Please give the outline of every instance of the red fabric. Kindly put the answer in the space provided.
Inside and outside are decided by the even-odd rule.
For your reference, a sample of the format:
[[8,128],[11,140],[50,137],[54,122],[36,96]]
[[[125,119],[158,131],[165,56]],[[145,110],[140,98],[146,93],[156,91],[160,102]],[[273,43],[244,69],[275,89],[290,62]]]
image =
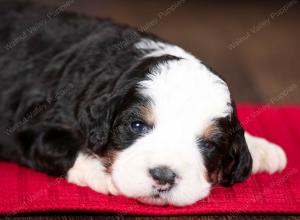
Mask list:
[[251,177],[245,182],[237,184],[230,188],[217,187],[213,189],[209,197],[190,206],[181,208],[169,206],[167,207],[160,207],[145,205],[133,200],[125,198],[121,196],[108,196],[97,193],[87,188],[78,187],[68,183],[63,179],[57,179],[35,171],[10,163],[0,162],[0,214],[8,214],[12,215],[22,212],[51,211],[81,211],[112,212],[134,214],[165,215],[178,214],[230,213],[234,215],[237,213],[253,213],[257,212],[264,213],[300,213],[300,177],[299,173],[300,165],[300,134],[299,130],[300,118],[300,107],[276,107],[245,105],[240,105],[238,109],[240,118],[245,128],[253,134],[264,137],[274,142],[279,144],[285,149],[288,159],[288,164],[286,169],[282,173],[273,175],[263,174],[258,174]]

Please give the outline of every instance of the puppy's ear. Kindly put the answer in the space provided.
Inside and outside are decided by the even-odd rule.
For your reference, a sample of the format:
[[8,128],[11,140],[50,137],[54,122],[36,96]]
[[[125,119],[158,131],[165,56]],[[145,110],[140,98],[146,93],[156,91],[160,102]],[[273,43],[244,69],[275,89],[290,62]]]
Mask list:
[[133,65],[126,71],[111,85],[107,85],[106,87],[111,89],[107,93],[98,95],[92,102],[87,105],[81,116],[81,124],[84,124],[89,134],[87,140],[87,145],[94,153],[101,154],[105,151],[111,135],[113,132],[113,123],[115,118],[118,114],[118,112],[122,112],[134,99],[133,97],[139,96],[136,90],[139,82],[147,78],[147,75],[150,71],[157,63],[175,59],[180,59],[176,57],[167,55],[166,56],[145,58]]
[[108,89],[110,86],[110,91],[106,93],[102,94],[101,93],[93,100],[87,106],[83,112],[81,116],[81,124],[83,124],[88,133],[87,142],[87,147],[97,154],[102,154],[106,149],[110,136],[113,132],[113,123],[116,115],[129,105],[132,100],[130,97],[134,96],[136,92],[136,87],[138,82],[146,78],[146,74],[150,71],[151,66],[152,66],[156,63],[158,58],[146,58],[148,59],[143,59],[139,62],[131,67],[125,72],[121,75],[119,79],[115,81],[112,85],[107,85]]
[[93,104],[86,109],[87,114],[91,120],[90,121],[87,128],[88,132],[87,143],[87,147],[97,154],[100,155],[106,150],[112,130],[111,131],[114,119],[115,112],[119,105],[120,97],[112,97],[104,102],[99,100],[95,100]]
[[235,136],[233,140],[232,145],[228,153],[224,158],[222,162],[223,172],[223,178],[221,184],[225,186],[229,186],[237,182],[240,182],[248,178],[251,173],[252,169],[252,158],[247,146],[244,135],[244,132],[245,131],[241,130],[234,134]]

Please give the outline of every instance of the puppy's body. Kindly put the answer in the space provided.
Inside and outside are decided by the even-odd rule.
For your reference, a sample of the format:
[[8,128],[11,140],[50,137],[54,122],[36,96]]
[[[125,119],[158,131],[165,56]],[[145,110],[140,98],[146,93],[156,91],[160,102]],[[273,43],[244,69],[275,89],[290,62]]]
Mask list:
[[[99,112],[103,109],[111,94],[122,93],[118,88],[126,86],[123,78],[132,77],[127,71],[136,64],[143,54],[131,45],[140,39],[139,33],[131,28],[118,26],[106,20],[95,20],[64,14],[50,19],[35,32],[30,33],[29,29],[34,27],[41,21],[47,18],[50,9],[36,8],[26,5],[19,5],[14,9],[8,9],[1,13],[1,73],[0,77],[1,125],[5,132],[10,137],[23,133],[26,140],[30,142],[30,136],[34,136],[42,131],[44,127],[62,125],[73,130],[71,135],[82,140],[87,139],[98,122],[93,118],[98,116],[93,114],[96,109],[88,109],[92,103]],[[63,151],[56,160],[56,167],[51,157],[46,167],[44,159],[40,164],[32,158],[39,146],[30,146],[32,153],[24,158],[24,152],[14,152],[9,158],[18,161],[22,160],[26,164],[28,159],[34,162],[33,167],[56,175],[62,175],[73,163],[80,145],[85,143],[66,143]],[[123,42],[130,45],[121,49],[118,45]],[[128,42],[128,37],[135,33],[137,37]],[[69,157],[70,161],[65,165],[65,156]],[[30,152],[27,147],[23,151]],[[25,37],[21,37],[25,31]],[[31,134],[27,133],[29,128]],[[2,157],[8,155],[4,153]]]
[[[229,185],[246,179],[252,171],[261,171],[274,172],[284,168],[286,161],[283,151],[277,146],[246,134],[246,138],[237,118],[235,106],[225,82],[193,56],[176,46],[129,27],[116,24],[106,20],[97,20],[64,13],[53,18],[47,9],[35,8],[29,5],[6,8],[0,16],[1,44],[6,48],[1,50],[0,101],[0,123],[3,129],[0,145],[0,159],[17,162],[52,175],[65,175],[69,181],[81,186],[88,186],[99,192],[125,195],[148,203],[182,205],[190,204],[208,195],[211,185],[218,184]],[[51,18],[44,22],[44,26],[37,26],[37,22],[47,18]]]

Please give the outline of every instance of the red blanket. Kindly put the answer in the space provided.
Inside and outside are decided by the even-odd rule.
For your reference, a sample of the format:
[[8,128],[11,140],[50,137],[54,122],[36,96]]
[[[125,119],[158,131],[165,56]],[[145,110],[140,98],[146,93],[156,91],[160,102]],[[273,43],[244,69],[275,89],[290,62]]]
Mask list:
[[54,178],[38,172],[10,163],[0,162],[0,214],[6,214],[13,215],[17,213],[44,211],[81,211],[110,212],[134,214],[164,215],[179,214],[229,213],[233,215],[240,213],[252,213],[256,212],[265,213],[300,213],[300,133],[299,129],[300,125],[300,107],[280,107],[241,105],[238,107],[239,112],[239,116],[244,127],[252,134],[267,138],[271,141],[281,145],[285,149],[288,159],[288,164],[286,169],[282,173],[273,175],[263,174],[258,174],[251,177],[245,182],[237,184],[230,188],[217,187],[213,189],[209,197],[190,206],[179,208],[170,206],[166,207],[158,207],[141,204],[137,201],[125,198],[121,196],[108,196],[97,193],[87,188],[78,187],[68,183],[63,178]]

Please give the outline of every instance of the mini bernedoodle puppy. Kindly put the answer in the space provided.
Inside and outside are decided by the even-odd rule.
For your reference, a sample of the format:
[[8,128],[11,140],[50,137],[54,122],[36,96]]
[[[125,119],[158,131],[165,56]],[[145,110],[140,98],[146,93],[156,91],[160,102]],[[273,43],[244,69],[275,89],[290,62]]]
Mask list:
[[0,41],[1,45],[0,58],[0,124],[2,129],[0,143],[0,159],[15,162],[55,176],[64,176],[69,182],[82,186],[86,186],[100,193],[126,196],[149,204],[183,206],[191,204],[207,196],[212,186],[218,184],[228,186],[246,179],[252,173],[281,171],[286,165],[286,155],[280,147],[261,138],[255,137],[244,131],[238,119],[235,105],[226,82],[198,59],[179,47],[150,34],[141,32],[133,28],[106,20],[95,19],[29,4],[13,4],[9,2],[0,4]]

